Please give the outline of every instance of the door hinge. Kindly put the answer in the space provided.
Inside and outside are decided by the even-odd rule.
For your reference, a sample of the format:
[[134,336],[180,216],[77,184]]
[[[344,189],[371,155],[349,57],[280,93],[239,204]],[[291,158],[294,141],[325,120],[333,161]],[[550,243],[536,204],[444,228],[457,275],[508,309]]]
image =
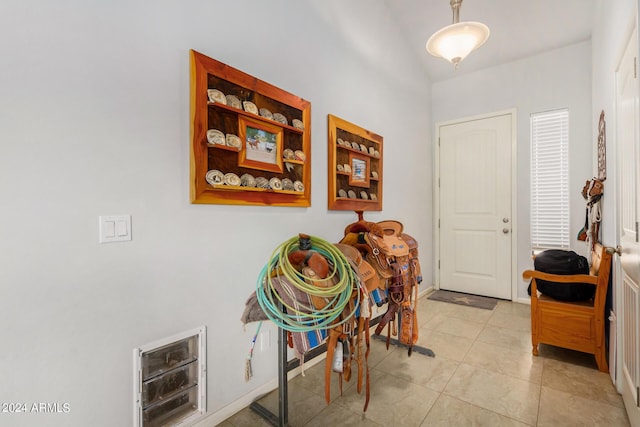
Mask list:
[[440,227],[440,219],[438,219],[438,225],[437,225],[439,229]]
[[440,269],[440,260],[438,260],[438,269]]
[[637,386],[636,401],[637,408],[638,407],[640,407],[640,386]]
[[639,242],[639,224],[637,220],[635,223],[635,241],[638,242]]

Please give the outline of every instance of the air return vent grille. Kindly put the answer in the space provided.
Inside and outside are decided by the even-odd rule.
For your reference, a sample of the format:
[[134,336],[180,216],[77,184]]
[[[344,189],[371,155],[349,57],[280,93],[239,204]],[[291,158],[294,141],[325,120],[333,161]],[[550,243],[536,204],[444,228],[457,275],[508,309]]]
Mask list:
[[204,415],[206,407],[206,329],[203,327],[166,338],[134,349],[134,427],[144,427],[181,426]]

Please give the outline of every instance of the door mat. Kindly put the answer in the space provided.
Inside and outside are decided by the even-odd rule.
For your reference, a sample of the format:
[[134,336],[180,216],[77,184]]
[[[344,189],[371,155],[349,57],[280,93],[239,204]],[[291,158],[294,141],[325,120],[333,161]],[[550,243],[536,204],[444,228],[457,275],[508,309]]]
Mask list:
[[442,290],[436,290],[429,295],[427,299],[446,302],[473,307],[491,310],[493,310],[497,304],[498,299],[475,295]]

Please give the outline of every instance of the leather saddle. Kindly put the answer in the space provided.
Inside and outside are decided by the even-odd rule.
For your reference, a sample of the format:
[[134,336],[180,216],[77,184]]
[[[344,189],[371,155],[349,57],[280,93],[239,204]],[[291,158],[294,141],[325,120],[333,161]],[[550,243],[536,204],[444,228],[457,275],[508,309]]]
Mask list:
[[381,221],[376,223],[361,220],[347,226],[341,243],[352,246],[358,250],[364,258],[374,269],[378,278],[378,287],[386,291],[388,303],[387,310],[381,319],[375,331],[378,336],[387,326],[387,349],[389,345],[391,335],[398,335],[397,319],[400,325],[399,342],[408,346],[410,356],[412,347],[417,341],[418,337],[417,314],[417,294],[418,286],[422,279],[417,251],[418,245],[416,240],[404,232],[404,228],[401,222],[394,220]]

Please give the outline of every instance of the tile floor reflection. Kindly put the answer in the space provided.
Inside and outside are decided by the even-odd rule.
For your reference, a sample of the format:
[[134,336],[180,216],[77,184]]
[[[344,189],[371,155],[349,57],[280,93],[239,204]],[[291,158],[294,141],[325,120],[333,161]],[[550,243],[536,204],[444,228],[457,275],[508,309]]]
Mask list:
[[[357,393],[354,379],[343,385],[343,395],[339,396],[337,381],[332,381],[332,403],[327,406],[324,400],[324,362],[307,369],[306,375],[297,377],[289,381],[289,425],[293,427],[334,426],[572,426],[629,426],[621,397],[616,392],[608,374],[599,372],[593,356],[540,344],[540,357],[531,355],[529,305],[500,301],[493,311],[428,300],[423,297],[419,302],[420,346],[432,349],[437,356],[433,358],[415,353],[409,358],[405,349],[392,347],[387,351],[383,342],[372,340],[370,363],[371,375],[371,400],[367,412],[363,413],[364,396]],[[248,407],[221,423],[222,427],[253,427],[270,425]],[[260,399],[260,404],[277,414],[277,390]]]

